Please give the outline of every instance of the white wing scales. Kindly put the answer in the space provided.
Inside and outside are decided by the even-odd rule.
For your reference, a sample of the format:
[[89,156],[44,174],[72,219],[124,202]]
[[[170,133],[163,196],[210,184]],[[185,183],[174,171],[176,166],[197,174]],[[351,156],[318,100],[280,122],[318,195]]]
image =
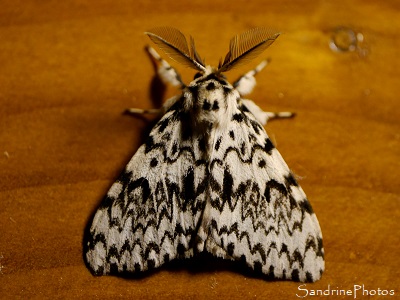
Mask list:
[[[112,186],[95,215],[87,236],[85,254],[88,267],[97,275],[143,271],[157,267],[176,258],[188,258],[199,252],[206,251],[223,258],[243,261],[251,268],[273,279],[290,279],[298,281],[317,281],[324,270],[324,251],[319,223],[302,189],[297,183],[285,162],[268,137],[262,125],[272,118],[292,117],[293,113],[270,113],[262,111],[254,102],[240,98],[240,91],[245,94],[249,91],[246,79],[254,86],[254,75],[265,66],[264,62],[237,81],[234,89],[221,73],[246,62],[248,58],[258,54],[275,40],[278,34],[271,35],[264,29],[251,30],[234,38],[227,56],[217,69],[203,66],[191,40],[190,51],[186,40],[178,30],[169,28],[160,28],[148,33],[153,40],[175,58],[201,70],[187,87],[180,79],[179,75],[150,47],[149,52],[168,72],[163,75],[168,81],[176,83],[183,89],[182,94],[167,101],[162,110],[167,111],[151,132],[145,144],[141,146],[128,164],[120,177]],[[155,110],[130,109],[132,113],[149,113]]]
[[203,144],[201,139],[186,131],[190,128],[185,123],[185,117],[181,110],[179,104],[169,110],[153,129],[146,143],[142,145],[126,167],[120,178],[114,183],[96,214],[90,229],[86,252],[86,260],[95,275],[100,275],[121,272],[129,272],[142,271],[160,266],[164,263],[177,257],[189,257],[193,255],[193,240],[205,202],[206,170],[205,162],[202,158]]
[[223,258],[244,261],[249,267],[271,278],[313,282],[319,279],[324,269],[324,252],[319,224],[303,191],[294,178],[285,162],[268,137],[264,129],[244,105],[234,112],[231,122],[222,130],[215,130],[213,148],[209,150],[203,137],[193,132],[189,115],[183,112],[181,100],[177,101],[152,130],[145,144],[141,146],[126,167],[120,178],[114,183],[96,214],[90,229],[86,252],[86,260],[95,275],[126,272],[136,272],[158,267],[174,258],[189,258],[196,252],[206,251]]
[[300,281],[317,281],[324,270],[324,252],[319,224],[303,191],[294,178],[285,162],[268,137],[264,129],[244,105],[234,112],[232,119],[222,131],[217,129],[214,136],[213,148],[208,150],[203,137],[191,129],[190,116],[182,111],[182,99],[177,101],[152,130],[145,144],[141,146],[126,167],[120,178],[114,183],[96,214],[90,229],[86,252],[86,260],[95,275],[126,272],[136,272],[158,267],[174,258],[189,258],[196,252],[206,251],[223,258],[242,261],[255,270],[275,279],[290,279]]
[[303,191],[296,181],[279,153],[269,139],[264,129],[243,106],[244,111],[237,111],[226,132],[221,132],[216,136],[210,168],[210,181],[211,189],[210,202],[205,208],[202,237],[206,241],[205,249],[219,257],[245,261],[248,266],[265,274],[272,278],[289,279],[300,281],[315,281],[319,279],[324,269],[322,237],[318,221]]

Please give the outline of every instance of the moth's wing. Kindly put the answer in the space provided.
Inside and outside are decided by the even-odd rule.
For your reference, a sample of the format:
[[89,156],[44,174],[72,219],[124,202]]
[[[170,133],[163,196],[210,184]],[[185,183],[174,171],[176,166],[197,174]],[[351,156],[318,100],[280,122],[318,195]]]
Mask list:
[[287,165],[268,137],[264,129],[243,105],[232,118],[227,131],[216,135],[210,168],[210,203],[205,207],[203,225],[201,229],[206,237],[205,249],[217,256],[234,260],[243,260],[250,267],[265,274],[271,278],[301,281],[315,281],[319,279],[324,269],[324,254],[321,230],[317,219],[303,191],[296,181]]
[[193,255],[193,240],[204,205],[204,198],[206,165],[202,157],[205,143],[190,132],[189,116],[182,111],[179,100],[162,118],[152,130],[145,144],[141,146],[128,164],[118,180],[113,184],[94,217],[88,236],[86,251],[86,262],[94,274],[99,275],[122,272],[131,272],[142,271],[160,266],[164,263],[177,257],[189,257]]

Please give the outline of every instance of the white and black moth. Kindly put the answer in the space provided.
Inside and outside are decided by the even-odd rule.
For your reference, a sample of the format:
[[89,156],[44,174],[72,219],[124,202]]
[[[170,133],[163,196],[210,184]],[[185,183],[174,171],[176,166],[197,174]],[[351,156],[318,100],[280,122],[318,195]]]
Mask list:
[[263,28],[253,29],[231,39],[229,52],[217,68],[206,66],[195,49],[193,37],[188,44],[183,34],[175,28],[163,27],[154,29],[146,33],[170,58],[199,71],[190,85],[185,85],[176,71],[149,46],[148,51],[159,63],[159,74],[164,81],[180,86],[183,93],[168,100],[161,110],[130,109],[134,113],[159,112],[165,113],[151,131],[146,141],[132,158],[119,178],[112,186],[95,215],[88,236],[85,253],[87,265],[95,275],[138,272],[158,267],[176,258],[188,258],[205,251],[222,258],[241,261],[254,270],[265,274],[267,278],[314,282],[320,278],[324,269],[324,251],[319,223],[304,193],[278,151],[274,146],[261,124],[265,125],[268,119],[279,117],[290,117],[292,113],[271,113],[262,111],[254,102],[243,98],[255,85],[255,75],[266,65],[266,61],[240,78],[232,85],[221,74],[247,62],[265,50],[279,36]]

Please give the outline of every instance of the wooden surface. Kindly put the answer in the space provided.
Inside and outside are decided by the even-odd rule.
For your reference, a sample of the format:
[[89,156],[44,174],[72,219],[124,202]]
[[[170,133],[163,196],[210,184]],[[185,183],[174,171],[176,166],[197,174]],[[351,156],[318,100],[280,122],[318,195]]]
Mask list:
[[[281,1],[268,3],[260,1],[122,1],[27,1],[0,1],[0,298],[81,298],[182,299],[186,298],[231,299],[294,299],[305,294],[295,282],[267,282],[214,261],[201,262],[202,266],[187,262],[162,269],[148,276],[132,279],[113,277],[93,277],[85,266],[82,257],[83,232],[93,212],[112,183],[142,142],[152,123],[151,118],[133,118],[121,114],[128,107],[152,108],[178,91],[169,87],[164,95],[154,84],[154,69],[143,48],[150,41],[142,32],[155,26],[170,25],[194,36],[198,50],[208,63],[217,64],[219,58],[226,54],[230,37],[255,26],[274,27],[284,33],[262,56],[272,58],[272,63],[257,77],[258,85],[250,98],[269,111],[296,111],[296,119],[271,122],[267,130],[290,167],[301,178],[300,183],[310,199],[323,231],[327,270],[319,282],[306,285],[307,289],[354,289],[354,285],[362,285],[369,290],[395,290],[395,297],[400,295],[399,221],[400,213],[400,163],[399,54],[400,6],[398,1]],[[335,52],[328,48],[332,33],[340,25],[363,34],[364,40],[356,51]],[[241,69],[227,74],[230,79],[256,65],[260,59]],[[177,65],[187,83],[194,73]],[[351,300],[353,296],[332,296]]]

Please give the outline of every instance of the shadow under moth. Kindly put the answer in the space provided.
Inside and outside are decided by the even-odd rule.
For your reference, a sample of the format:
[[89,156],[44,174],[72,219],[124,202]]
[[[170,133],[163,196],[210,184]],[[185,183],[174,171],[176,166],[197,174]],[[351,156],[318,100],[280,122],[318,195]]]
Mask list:
[[181,87],[182,93],[166,101],[161,109],[130,109],[130,113],[160,113],[162,117],[112,186],[95,214],[85,244],[85,256],[87,265],[95,275],[139,272],[155,268],[177,258],[189,258],[201,252],[207,252],[217,257],[244,262],[249,267],[269,278],[312,282],[320,279],[324,269],[324,251],[319,223],[306,196],[278,151],[274,146],[263,127],[269,119],[294,116],[289,112],[277,113],[265,112],[252,101],[244,98],[255,87],[255,76],[268,62],[263,62],[230,85],[223,73],[249,62],[273,43],[279,34],[275,34],[264,28],[256,28],[236,36],[231,40],[229,52],[216,68],[205,65],[197,51],[192,36],[189,42],[179,30],[168,27],[159,27],[146,33],[155,44],[173,60],[198,71],[190,85],[184,84],[176,70],[163,60],[153,48],[146,49],[157,62],[159,74],[163,81]]

